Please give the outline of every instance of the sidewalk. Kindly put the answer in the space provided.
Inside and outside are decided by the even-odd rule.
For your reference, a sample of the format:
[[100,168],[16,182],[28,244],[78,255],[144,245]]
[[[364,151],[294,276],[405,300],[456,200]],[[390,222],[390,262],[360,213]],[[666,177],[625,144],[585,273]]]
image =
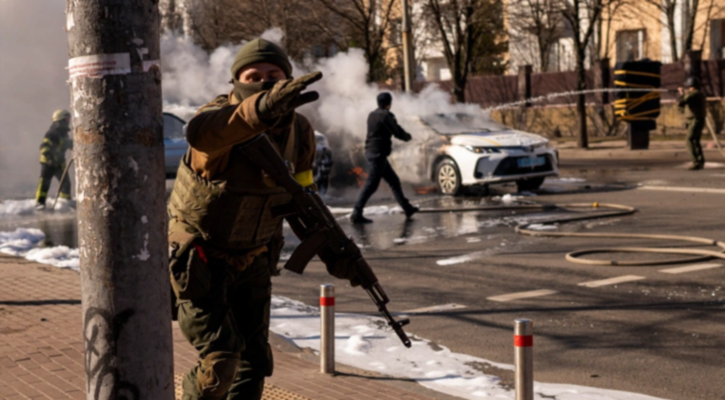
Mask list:
[[[78,273],[0,254],[0,399],[85,399],[85,375],[81,321],[80,283]],[[338,376],[332,377],[320,374],[316,356],[295,346],[284,339],[274,335],[271,341],[275,359],[275,374],[267,382],[264,399],[307,400],[355,399],[453,399],[452,397],[429,390],[413,382],[378,375],[338,365]],[[173,329],[176,393],[179,400],[181,379],[196,361],[194,349],[187,343],[175,323]]]
[[[681,140],[651,140],[648,150],[630,150],[625,140],[612,140],[590,143],[588,149],[581,149],[576,147],[576,141],[568,141],[554,144],[560,153],[562,160],[573,159],[659,159],[686,162],[691,161],[684,139]],[[725,162],[725,156],[719,152],[710,136],[703,135],[701,142],[706,162]],[[719,138],[720,144],[725,147],[725,139]]]

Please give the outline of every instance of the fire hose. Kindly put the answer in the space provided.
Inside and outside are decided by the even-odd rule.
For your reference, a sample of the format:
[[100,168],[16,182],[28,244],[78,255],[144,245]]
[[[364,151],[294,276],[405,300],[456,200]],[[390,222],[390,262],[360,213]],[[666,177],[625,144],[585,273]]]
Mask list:
[[[587,233],[542,231],[529,228],[535,223],[527,223],[518,226],[514,229],[518,234],[537,237],[568,237],[591,238],[641,239],[688,242],[718,247],[723,250],[690,249],[674,247],[606,247],[572,251],[566,254],[566,260],[573,263],[604,266],[645,266],[688,263],[703,261],[715,258],[725,259],[725,242],[696,236],[647,234],[613,233]],[[470,207],[446,209],[421,209],[420,213],[447,212],[487,211],[543,210],[582,208],[597,210],[605,209],[608,211],[545,220],[537,223],[545,225],[562,224],[571,222],[631,215],[637,212],[636,208],[625,205],[593,202],[593,203],[535,204],[512,206]],[[581,256],[601,253],[646,253],[687,255],[691,257],[680,257],[675,259],[630,261],[589,259]]]

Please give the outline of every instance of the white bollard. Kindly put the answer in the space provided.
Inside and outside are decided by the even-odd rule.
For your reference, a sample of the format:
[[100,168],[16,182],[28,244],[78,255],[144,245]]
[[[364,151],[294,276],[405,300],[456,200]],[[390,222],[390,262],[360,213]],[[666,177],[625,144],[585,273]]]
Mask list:
[[533,400],[533,324],[531,320],[525,319],[515,319],[514,336],[515,360],[515,400]]
[[334,284],[323,284],[320,288],[320,361],[321,373],[330,374],[335,374],[335,310]]

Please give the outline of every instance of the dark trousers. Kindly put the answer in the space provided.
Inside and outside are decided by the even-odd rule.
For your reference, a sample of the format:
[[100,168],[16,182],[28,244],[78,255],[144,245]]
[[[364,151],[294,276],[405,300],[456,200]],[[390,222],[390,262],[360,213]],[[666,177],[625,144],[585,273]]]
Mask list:
[[687,135],[686,140],[687,148],[691,156],[693,164],[701,166],[705,164],[704,156],[700,141],[705,123],[705,121],[700,119],[693,119],[695,118],[687,120]]
[[408,200],[403,193],[401,183],[399,178],[388,161],[386,157],[368,158],[370,167],[368,173],[367,179],[354,208],[354,214],[358,215],[362,215],[362,211],[370,197],[376,192],[380,183],[381,179],[385,180],[391,188],[396,200],[404,210],[408,210],[411,206]]
[[[214,352],[236,353],[240,355],[240,360],[236,367],[236,372],[225,371],[235,377],[227,394],[221,397],[228,400],[261,400],[264,384],[264,377],[272,375],[273,365],[272,353],[268,341],[271,293],[271,280],[268,254],[264,253],[256,258],[244,271],[239,272],[223,261],[211,258],[209,260],[212,271],[212,286],[208,293],[200,299],[181,301],[178,307],[178,320],[180,329],[189,342],[197,349],[201,361]],[[199,392],[197,381],[204,372],[198,364],[188,373],[183,382],[183,400],[198,400],[206,398]]]
[[[41,163],[41,171],[39,184],[36,193],[36,203],[45,204],[52,178],[55,177],[60,180],[65,169],[65,164],[59,165],[58,166]],[[70,192],[71,190],[69,178],[67,176],[60,188],[60,198],[70,199]]]

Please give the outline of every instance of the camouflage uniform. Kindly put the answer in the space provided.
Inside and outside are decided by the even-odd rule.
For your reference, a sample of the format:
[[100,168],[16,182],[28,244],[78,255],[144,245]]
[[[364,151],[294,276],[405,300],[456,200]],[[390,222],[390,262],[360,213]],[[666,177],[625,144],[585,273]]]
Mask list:
[[703,167],[705,163],[703,152],[700,141],[705,123],[706,113],[706,99],[704,94],[700,91],[696,89],[688,92],[679,99],[678,104],[680,111],[685,113],[687,132],[686,142],[688,151],[690,153],[694,167],[698,169]]
[[[272,375],[273,363],[268,337],[271,291],[271,276],[277,273],[277,265],[283,244],[282,218],[272,215],[271,207],[291,202],[291,196],[257,167],[244,158],[234,147],[265,132],[288,164],[296,180],[304,186],[313,186],[312,166],[315,155],[314,131],[308,121],[301,115],[292,112],[274,121],[260,119],[258,104],[263,91],[247,96],[239,95],[235,88],[229,95],[220,96],[200,109],[187,126],[187,139],[191,148],[182,160],[169,203],[169,234],[171,283],[177,298],[179,326],[187,339],[199,351],[199,362],[183,380],[184,400],[209,399],[261,399],[265,377]],[[247,63],[264,61],[265,53],[268,60],[283,66],[282,50],[268,43],[257,40],[243,47],[240,53],[252,51],[246,62],[239,62],[239,55],[232,69],[233,77]]]

